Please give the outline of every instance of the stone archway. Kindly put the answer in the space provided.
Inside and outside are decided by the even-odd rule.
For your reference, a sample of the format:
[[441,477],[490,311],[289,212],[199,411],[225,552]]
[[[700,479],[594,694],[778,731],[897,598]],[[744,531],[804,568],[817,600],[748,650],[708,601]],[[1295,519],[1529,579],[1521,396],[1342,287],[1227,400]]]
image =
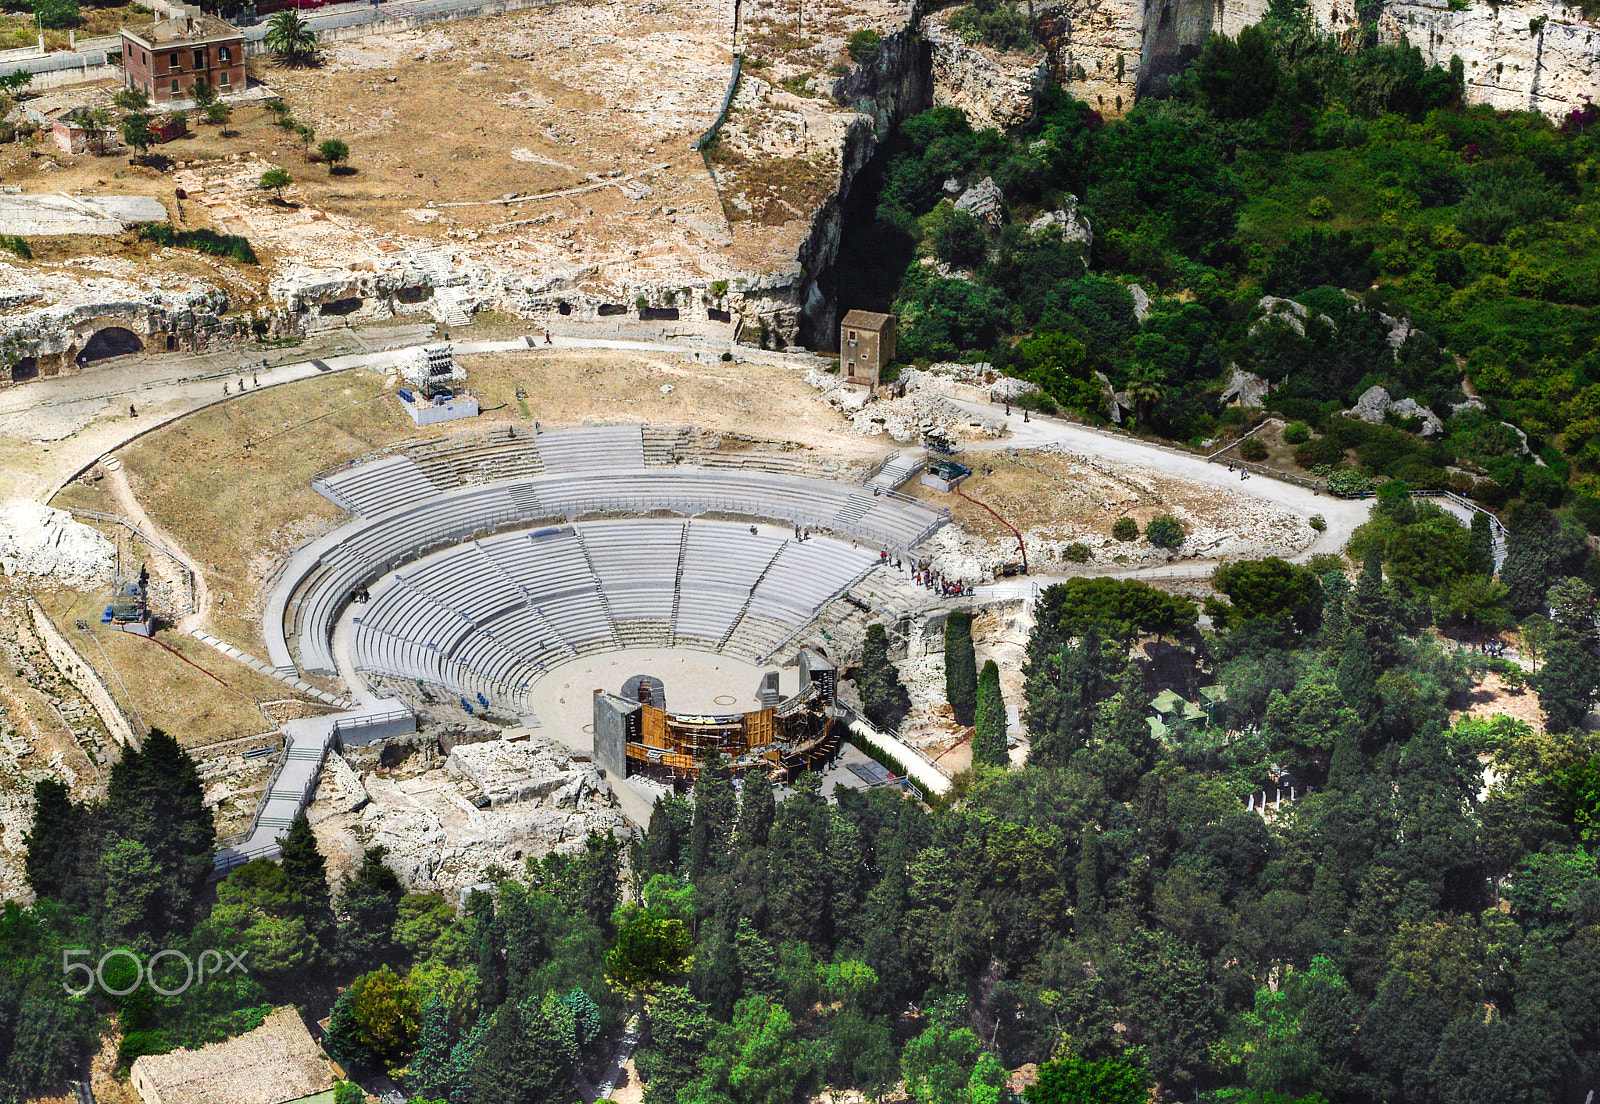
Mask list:
[[82,362],[87,363],[144,351],[144,343],[132,330],[118,326],[109,326],[95,332],[83,347],[79,357]]

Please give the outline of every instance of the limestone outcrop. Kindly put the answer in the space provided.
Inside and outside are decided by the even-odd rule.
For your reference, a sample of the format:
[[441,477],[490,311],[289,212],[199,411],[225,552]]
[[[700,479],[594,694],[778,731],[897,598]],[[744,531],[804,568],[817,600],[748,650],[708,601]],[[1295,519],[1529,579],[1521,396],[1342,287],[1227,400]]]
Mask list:
[[1032,121],[1039,98],[1048,86],[1049,62],[1047,55],[1010,53],[969,44],[937,18],[930,17],[923,31],[930,49],[934,105],[960,108],[975,129],[1015,130]]
[[1442,432],[1443,426],[1440,420],[1431,410],[1409,397],[1401,400],[1394,400],[1382,386],[1374,385],[1363,392],[1352,409],[1345,413],[1368,423],[1381,423],[1390,412],[1403,419],[1420,418],[1422,422],[1421,433],[1425,436],[1435,436]]
[[[1093,246],[1093,232],[1091,226],[1078,210],[1079,202],[1076,196],[1068,194],[1061,208],[1041,214],[1029,224],[1029,231],[1036,234],[1058,229],[1065,241],[1083,244],[1085,251],[1085,262],[1087,266],[1087,253]],[[1144,295],[1144,308],[1148,309],[1149,299],[1140,288],[1135,294],[1136,306],[1140,295]]]
[[955,209],[971,216],[992,231],[998,230],[1007,220],[1003,193],[992,177],[986,176],[979,182],[966,190],[955,203]]

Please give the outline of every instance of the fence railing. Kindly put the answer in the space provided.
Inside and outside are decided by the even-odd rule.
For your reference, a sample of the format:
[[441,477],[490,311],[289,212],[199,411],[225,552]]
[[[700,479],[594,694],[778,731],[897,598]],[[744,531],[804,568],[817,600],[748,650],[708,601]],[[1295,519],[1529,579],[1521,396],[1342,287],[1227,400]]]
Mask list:
[[194,571],[187,562],[175,552],[122,516],[73,507],[66,507],[74,517],[86,518],[104,523],[120,525],[132,532],[154,550],[169,560],[183,572],[188,590],[187,607],[181,612],[185,614],[196,611],[196,584]]

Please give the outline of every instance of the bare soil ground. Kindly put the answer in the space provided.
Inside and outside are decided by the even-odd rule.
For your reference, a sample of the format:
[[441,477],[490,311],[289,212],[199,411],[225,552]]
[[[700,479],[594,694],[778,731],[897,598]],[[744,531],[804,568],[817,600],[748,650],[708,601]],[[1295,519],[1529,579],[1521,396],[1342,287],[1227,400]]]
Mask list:
[[1490,672],[1467,693],[1468,703],[1464,709],[1451,711],[1452,724],[1464,716],[1483,720],[1498,715],[1508,715],[1526,723],[1536,731],[1544,731],[1544,716],[1537,692],[1531,686],[1516,690],[1508,689],[1498,673]]
[[[110,590],[88,593],[60,591],[38,595],[41,603],[83,658],[95,668],[125,711],[130,708],[147,726],[164,728],[190,749],[277,728],[257,704],[291,697],[290,688],[225,656],[182,632],[161,630],[154,639],[146,639],[100,625],[100,613],[110,601]],[[92,640],[74,628],[79,619],[89,624]]]
[[[1042,450],[972,452],[961,459],[975,470],[960,489],[983,505],[912,482],[903,491],[949,509],[956,526],[1015,557],[1016,537],[984,505],[1022,532],[1034,572],[1078,572],[1153,565],[1174,558],[1280,554],[1303,547],[1315,535],[1302,521],[1264,501],[1246,495],[1167,477],[1154,470]],[[1142,539],[1125,542],[1112,538],[1112,526],[1123,516],[1134,518],[1142,533],[1152,518],[1165,513],[1177,517],[1187,532],[1181,548],[1171,551],[1155,548]],[[1087,544],[1092,557],[1082,565],[1063,557],[1067,544]],[[952,577],[973,578],[982,573],[978,565],[946,564]]]

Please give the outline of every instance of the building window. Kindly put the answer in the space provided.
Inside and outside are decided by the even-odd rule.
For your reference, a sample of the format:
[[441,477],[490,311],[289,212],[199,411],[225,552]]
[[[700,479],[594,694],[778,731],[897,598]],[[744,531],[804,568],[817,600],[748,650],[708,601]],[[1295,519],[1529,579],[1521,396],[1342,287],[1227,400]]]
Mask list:
[[228,88],[230,83],[228,70],[224,69],[220,71],[219,80],[219,86],[223,88]]
[[852,330],[853,331],[849,331],[849,340],[854,343],[857,339],[857,332]]
[[177,52],[170,53],[170,68],[174,70],[181,70],[181,55]]
[[199,70],[205,69],[207,65],[206,58],[206,51],[203,49],[194,49],[193,54],[194,69]]
[[231,61],[231,52],[229,48],[222,45],[219,49],[219,63],[227,63]]
[[171,93],[175,95],[179,94],[179,81],[175,77],[171,82]]

